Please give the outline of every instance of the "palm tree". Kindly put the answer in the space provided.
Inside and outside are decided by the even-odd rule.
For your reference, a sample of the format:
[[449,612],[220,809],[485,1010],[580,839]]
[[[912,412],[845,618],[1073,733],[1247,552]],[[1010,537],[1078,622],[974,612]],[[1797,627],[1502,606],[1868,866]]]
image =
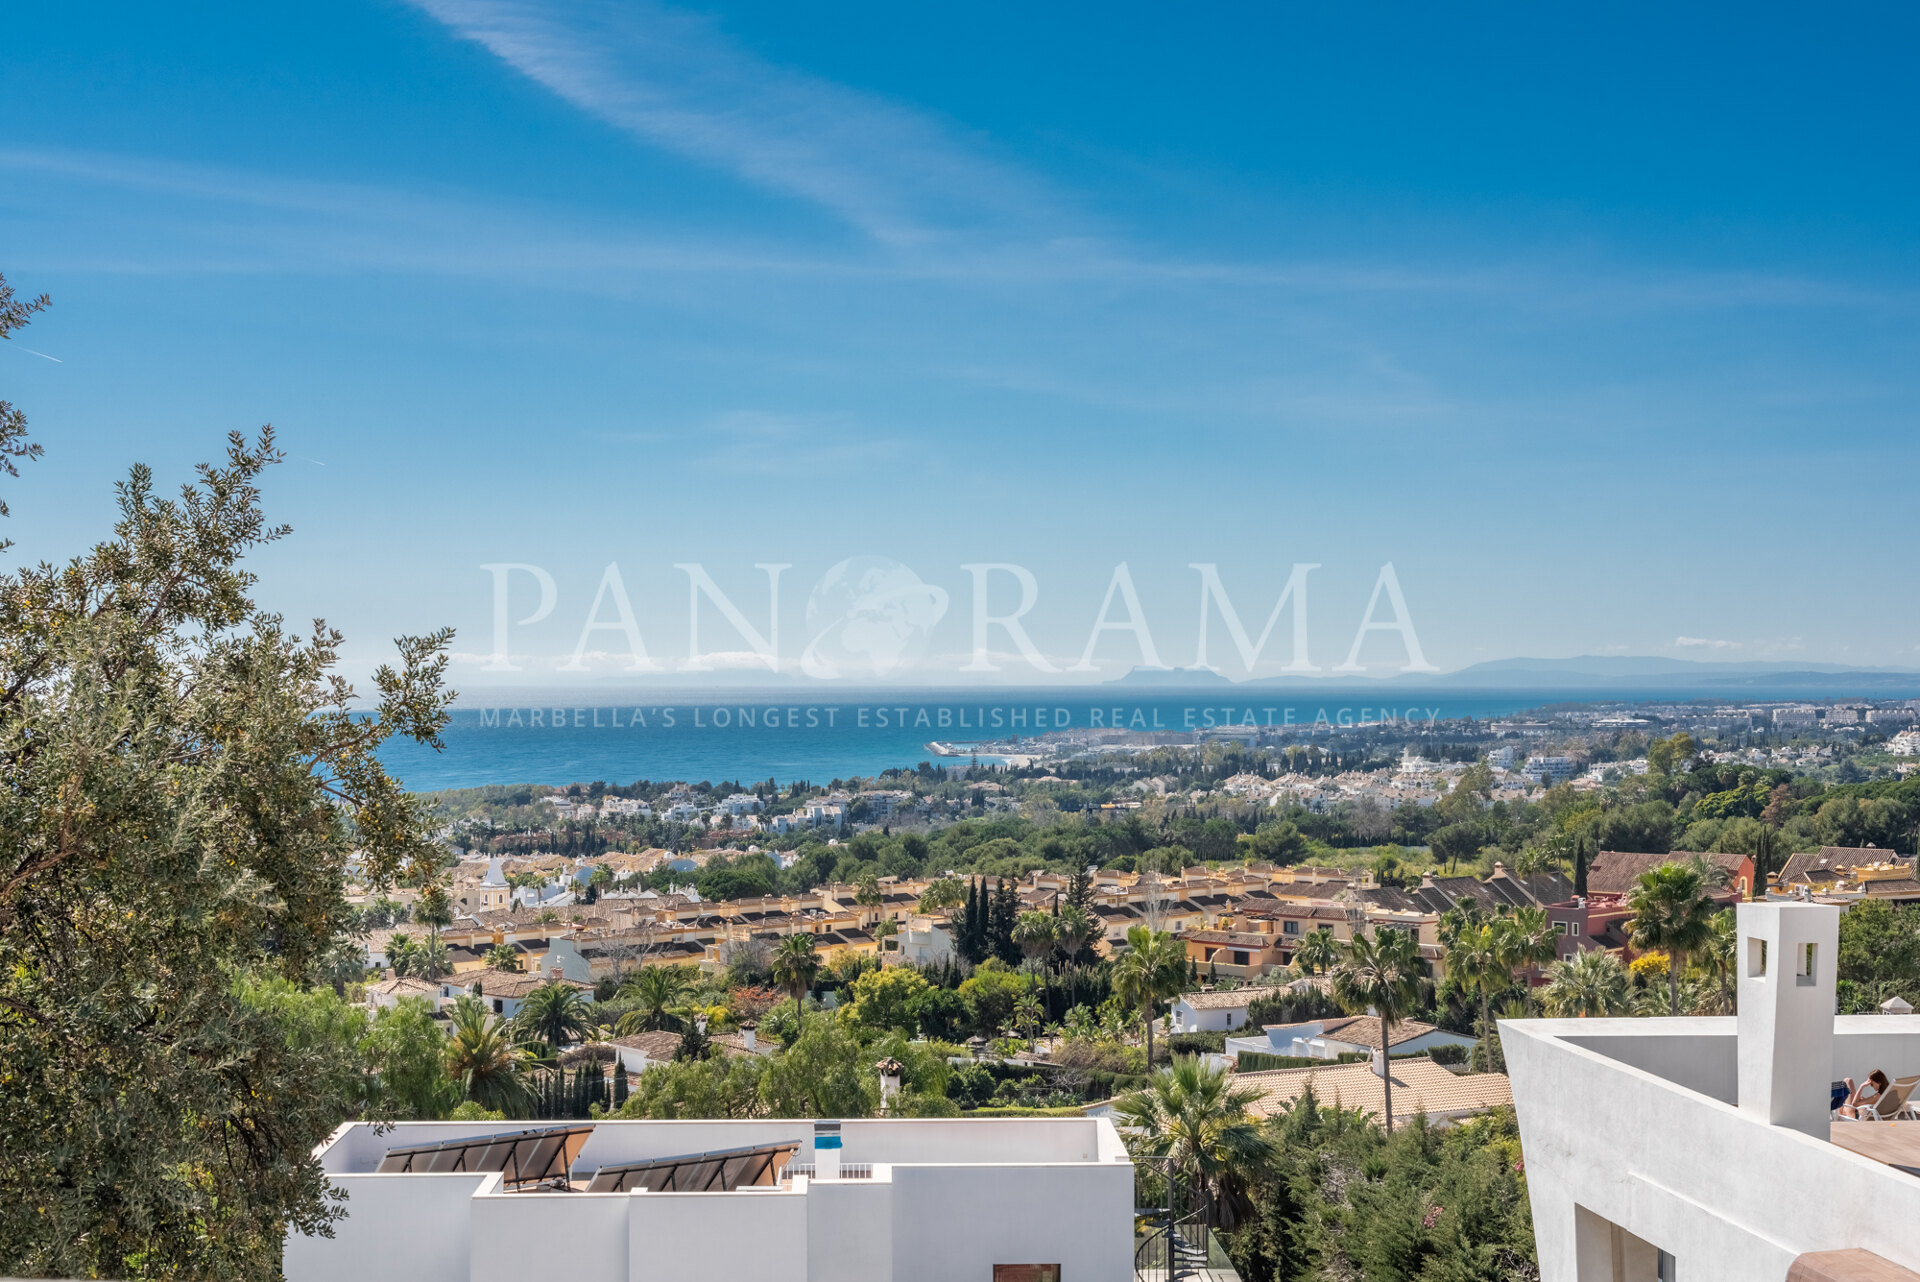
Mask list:
[[1147,1062],[1151,1068],[1153,1052],[1153,1024],[1161,1001],[1176,995],[1184,989],[1188,973],[1185,951],[1170,933],[1153,931],[1145,926],[1133,926],[1127,933],[1128,950],[1115,962],[1113,969],[1113,990],[1128,1004],[1140,1010],[1146,1025]]
[[386,953],[395,977],[404,977],[415,974],[418,957],[418,944],[405,932],[397,932],[390,936],[386,948]]
[[899,933],[901,929],[899,922],[892,918],[883,917],[874,924],[872,932],[876,939],[880,944],[883,955],[887,950],[886,941]]
[[1451,950],[1458,938],[1484,924],[1488,916],[1479,902],[1471,897],[1462,896],[1441,914],[1438,930],[1441,942]]
[[1372,1013],[1380,1020],[1380,1053],[1387,1134],[1392,1132],[1390,1044],[1392,1027],[1408,1016],[1418,999],[1424,975],[1416,941],[1410,933],[1398,930],[1377,930],[1374,940],[1358,935],[1348,945],[1347,955],[1331,972],[1332,997],[1350,1014]]
[[1700,954],[1704,967],[1712,976],[1718,988],[1717,1011],[1724,1014],[1735,1012],[1734,984],[1737,937],[1736,913],[1730,907],[1714,914],[1711,934]]
[[1512,968],[1542,966],[1556,959],[1558,949],[1558,939],[1544,908],[1527,904],[1516,909],[1511,916],[1503,919],[1502,953]]
[[533,990],[523,1001],[516,1018],[524,1031],[557,1051],[568,1041],[582,1039],[589,1033],[591,1025],[587,1017],[587,1004],[576,989],[561,982],[549,982]]
[[1548,1015],[1557,1018],[1611,1017],[1627,1013],[1630,1008],[1629,980],[1626,968],[1615,955],[1599,948],[1581,951],[1553,966],[1544,993],[1544,1007]]
[[672,1013],[672,1008],[684,1004],[693,983],[688,968],[676,965],[643,967],[622,986],[618,994],[638,1003],[638,1008],[623,1015],[616,1025],[621,1036],[643,1030],[678,1029],[681,1023]]
[[1167,1068],[1155,1074],[1146,1087],[1123,1098],[1116,1107],[1117,1120],[1128,1135],[1134,1156],[1159,1158],[1203,1198],[1209,1225],[1232,1229],[1245,1209],[1247,1177],[1271,1157],[1272,1147],[1247,1109],[1260,1097],[1257,1090],[1235,1087],[1226,1068],[1210,1068],[1197,1056],[1180,1056]]
[[[410,941],[405,952],[405,973],[416,977],[430,980],[448,973],[451,969],[448,949],[444,942],[435,936],[418,942]],[[400,969],[401,961],[397,956],[395,960],[396,975],[402,973]]]
[[932,882],[923,893],[917,905],[918,912],[929,915],[949,914],[963,905],[966,899],[966,892],[961,879],[954,877],[942,877]]
[[485,956],[485,962],[490,968],[513,972],[519,971],[521,963],[521,955],[518,950],[504,944],[492,947]]
[[1322,926],[1302,937],[1295,951],[1294,961],[1310,975],[1331,969],[1340,959],[1340,949],[1329,927]]
[[1022,1030],[1031,1045],[1035,1029],[1044,1022],[1045,1010],[1038,996],[1030,988],[1017,1001],[1014,1008],[1014,1018],[1016,1026]]
[[815,937],[807,932],[785,936],[774,950],[770,967],[773,979],[792,994],[796,1004],[796,1018],[800,1015],[804,997],[813,984],[821,968]]
[[1512,984],[1511,969],[1502,946],[1501,933],[1498,922],[1484,922],[1458,932],[1446,956],[1447,972],[1462,989],[1477,995],[1480,1017],[1480,1030],[1488,1064],[1492,1065],[1493,1025],[1490,1009],[1491,998],[1496,991],[1504,991]]
[[871,922],[875,913],[885,902],[885,898],[873,873],[870,872],[862,875],[857,883],[854,898],[856,903],[866,910],[865,919]]
[[517,1107],[524,1099],[525,1089],[519,1075],[531,1060],[527,1052],[511,1035],[511,1027],[504,1021],[494,1019],[479,1000],[463,994],[450,1013],[451,1028],[444,1055],[448,1074],[458,1083],[464,1097],[488,1109],[504,1111]]
[[[1069,903],[1061,909],[1054,926],[1056,944],[1065,953],[1070,968],[1077,968],[1080,955],[1102,935],[1103,927],[1099,920],[1076,904]],[[1069,986],[1069,1005],[1073,1005],[1075,994],[1074,969],[1067,971]]]
[[1057,940],[1057,920],[1050,914],[1036,909],[1019,914],[1012,933],[1015,942],[1028,962],[1035,962],[1051,952]]
[[1665,951],[1668,955],[1669,1015],[1680,1015],[1679,979],[1688,956],[1704,948],[1713,937],[1715,904],[1708,894],[1711,874],[1701,859],[1685,863],[1669,863],[1641,874],[1626,901],[1633,914],[1631,942],[1636,949]]
[[452,915],[450,903],[446,890],[436,882],[429,882],[421,891],[415,911],[416,920],[429,927],[430,938],[437,941],[440,930],[451,923]]

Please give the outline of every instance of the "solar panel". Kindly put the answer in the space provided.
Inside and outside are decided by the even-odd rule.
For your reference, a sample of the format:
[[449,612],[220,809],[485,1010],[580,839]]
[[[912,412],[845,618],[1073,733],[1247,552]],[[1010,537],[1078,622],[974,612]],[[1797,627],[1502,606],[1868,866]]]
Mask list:
[[657,1192],[729,1191],[743,1187],[777,1185],[782,1171],[801,1147],[798,1140],[768,1145],[654,1159],[645,1162],[603,1167],[594,1176],[586,1191],[603,1193],[642,1190]]
[[507,1185],[520,1185],[564,1177],[593,1130],[593,1126],[547,1128],[484,1136],[475,1136],[434,1144],[390,1149],[378,1168],[379,1173],[504,1172]]

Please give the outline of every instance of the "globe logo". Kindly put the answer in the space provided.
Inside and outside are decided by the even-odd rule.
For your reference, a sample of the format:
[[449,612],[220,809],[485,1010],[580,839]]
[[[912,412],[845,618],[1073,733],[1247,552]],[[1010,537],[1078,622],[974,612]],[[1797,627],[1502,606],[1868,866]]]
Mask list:
[[855,556],[830,567],[813,588],[806,605],[805,626],[810,640],[800,659],[803,672],[815,678],[832,679],[851,674],[884,677],[919,658],[927,649],[932,629],[946,613],[949,596],[943,588],[922,582],[914,571],[897,561],[877,556]]

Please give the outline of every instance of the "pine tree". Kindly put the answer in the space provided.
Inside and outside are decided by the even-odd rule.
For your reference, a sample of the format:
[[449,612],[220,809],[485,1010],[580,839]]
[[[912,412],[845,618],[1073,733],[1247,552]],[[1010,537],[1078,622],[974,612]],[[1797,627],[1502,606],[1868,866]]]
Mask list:
[[1076,869],[1070,876],[1065,898],[1067,903],[1088,912],[1092,912],[1093,882],[1091,875],[1085,869]]

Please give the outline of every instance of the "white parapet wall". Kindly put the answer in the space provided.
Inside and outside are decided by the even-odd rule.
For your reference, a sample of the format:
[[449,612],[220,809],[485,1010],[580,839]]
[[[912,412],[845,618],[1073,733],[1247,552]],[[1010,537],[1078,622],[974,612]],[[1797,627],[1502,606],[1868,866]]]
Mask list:
[[[779,1186],[704,1193],[509,1191],[498,1174],[380,1174],[375,1169],[389,1149],[523,1130],[534,1123],[411,1123],[383,1133],[360,1123],[341,1128],[320,1153],[330,1178],[348,1194],[347,1215],[331,1239],[288,1235],[285,1271],[290,1282],[363,1282],[390,1277],[413,1282],[519,1282],[552,1274],[577,1282],[647,1282],[694,1277],[729,1278],[766,1273],[835,1282],[990,1281],[995,1264],[1060,1264],[1064,1277],[1120,1279],[1131,1271],[1133,1170],[1117,1134],[1103,1118],[850,1120],[843,1124],[845,1161],[861,1176],[831,1181],[798,1176]],[[801,1145],[795,1161],[812,1163],[812,1121],[598,1122],[575,1163],[575,1170],[790,1141]]]
[[[1920,1073],[1920,1016],[1833,1016],[1830,919],[1750,916],[1741,905],[1742,938],[1768,937],[1766,972],[1742,977],[1791,987],[1785,1012],[1766,1001],[1772,994],[1742,992],[1742,1018],[1504,1020],[1499,1027],[1517,1107],[1543,1282],[1654,1282],[1660,1278],[1781,1282],[1802,1253],[1859,1248],[1920,1271],[1920,1179],[1831,1143],[1825,1114],[1830,1080],[1881,1069],[1895,1077]],[[1798,983],[1808,941],[1815,944],[1813,983]],[[1765,1044],[1778,1069],[1751,1053]],[[1808,1009],[1824,1012],[1810,1029]]]

